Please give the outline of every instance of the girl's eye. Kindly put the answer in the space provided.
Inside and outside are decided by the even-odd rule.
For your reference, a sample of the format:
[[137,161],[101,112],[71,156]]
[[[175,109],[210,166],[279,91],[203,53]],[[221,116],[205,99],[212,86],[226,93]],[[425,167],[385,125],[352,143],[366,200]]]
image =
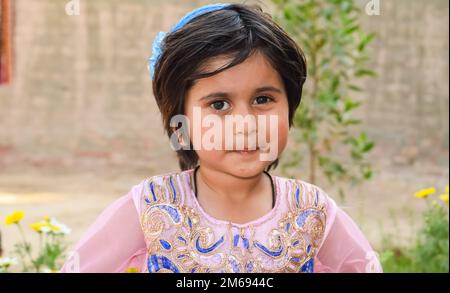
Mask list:
[[256,104],[265,104],[271,102],[273,99],[271,97],[265,96],[259,96],[254,100]]
[[219,101],[215,101],[210,104],[210,108],[211,107],[215,110],[219,111],[223,111],[229,109],[230,107],[229,103],[225,101],[221,100]]

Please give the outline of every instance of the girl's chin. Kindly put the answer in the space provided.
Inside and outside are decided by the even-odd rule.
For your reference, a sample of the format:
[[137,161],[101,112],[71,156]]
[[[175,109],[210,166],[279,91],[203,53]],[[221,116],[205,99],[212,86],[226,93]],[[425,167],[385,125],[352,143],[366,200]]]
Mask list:
[[227,162],[226,167],[229,172],[230,173],[237,177],[241,177],[245,178],[252,177],[256,176],[260,174],[266,169],[267,165],[266,163],[258,160],[252,161],[237,161],[233,160],[232,162]]

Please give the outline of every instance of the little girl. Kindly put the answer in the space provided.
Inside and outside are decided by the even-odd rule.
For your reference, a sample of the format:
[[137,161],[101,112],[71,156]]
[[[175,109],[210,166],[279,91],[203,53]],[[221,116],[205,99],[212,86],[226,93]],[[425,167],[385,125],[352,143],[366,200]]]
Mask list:
[[[306,76],[306,64],[304,56],[294,41],[266,14],[258,8],[240,4],[212,4],[194,10],[181,19],[167,34],[160,32],[154,42],[149,68],[153,83],[153,92],[162,116],[165,129],[177,154],[181,171],[151,176],[131,188],[127,195],[121,197],[104,210],[71,252],[61,272],[243,272],[382,272],[381,266],[369,243],[351,218],[320,188],[302,180],[275,176],[267,172],[278,165],[278,159],[285,147],[295,111],[300,104],[302,89]],[[248,117],[258,117],[258,123],[254,123]],[[246,117],[245,123],[236,117]],[[236,118],[230,125],[229,117]],[[212,137],[216,142],[210,146]]]

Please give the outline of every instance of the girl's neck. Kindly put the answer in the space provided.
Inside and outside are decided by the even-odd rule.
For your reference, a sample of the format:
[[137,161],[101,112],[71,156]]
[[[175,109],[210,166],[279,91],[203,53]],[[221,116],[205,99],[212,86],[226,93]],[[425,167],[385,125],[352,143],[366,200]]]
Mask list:
[[[236,177],[235,175],[211,168],[203,164],[197,171],[197,188],[200,190],[201,194],[213,194],[217,199],[221,201],[239,204],[239,203],[244,202],[259,194],[263,194],[271,184],[270,180],[263,172],[251,177]],[[197,189],[197,194],[199,193]]]

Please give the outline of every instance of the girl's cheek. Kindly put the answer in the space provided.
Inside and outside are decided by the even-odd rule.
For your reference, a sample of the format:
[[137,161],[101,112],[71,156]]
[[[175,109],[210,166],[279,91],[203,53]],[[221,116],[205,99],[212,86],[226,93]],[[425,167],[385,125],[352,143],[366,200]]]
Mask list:
[[278,154],[280,154],[285,148],[287,144],[288,134],[288,129],[289,129],[288,125],[288,121],[285,121],[285,119],[280,119],[281,121],[279,122],[278,129]]
[[[268,117],[267,119],[268,123],[266,127],[267,127],[268,131],[266,132],[267,140],[272,144],[276,144],[276,149],[278,156],[282,153],[287,144],[288,135],[289,129],[289,108],[287,104],[286,105],[282,105],[278,108],[271,114],[273,118]],[[273,129],[276,132],[272,132]]]
[[224,143],[225,135],[222,126],[222,133],[217,133],[216,129],[217,129],[218,125],[213,123],[209,123],[208,121],[203,120],[209,113],[202,113],[202,120],[199,119],[192,123],[193,119],[192,117],[191,122],[190,128],[191,138],[193,143],[196,148],[202,150],[205,148],[204,144],[211,144],[210,149],[214,144],[214,140],[218,140],[220,135],[222,135],[222,150],[224,147]]

